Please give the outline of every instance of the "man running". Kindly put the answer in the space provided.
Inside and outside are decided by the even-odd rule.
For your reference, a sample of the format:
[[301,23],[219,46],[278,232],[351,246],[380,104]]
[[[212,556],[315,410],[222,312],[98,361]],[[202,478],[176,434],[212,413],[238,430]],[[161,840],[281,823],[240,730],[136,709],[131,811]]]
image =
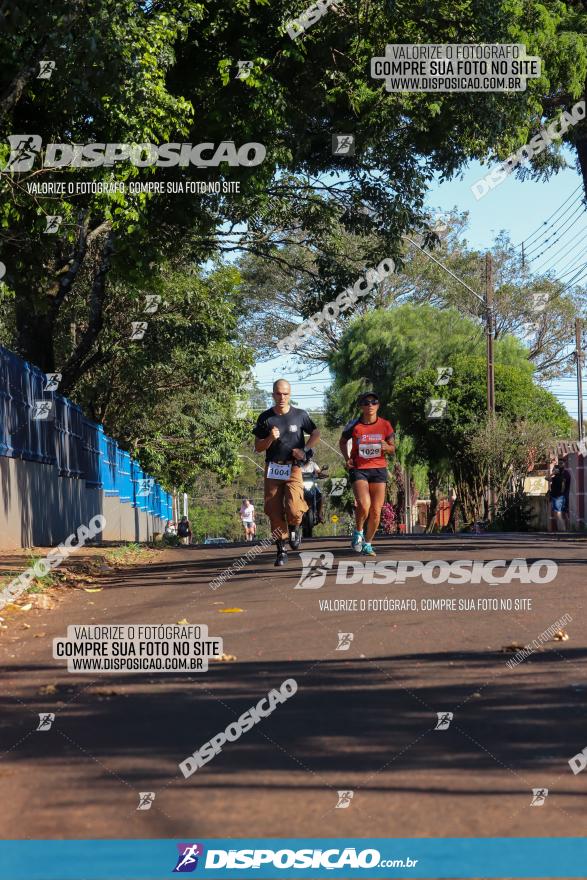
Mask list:
[[361,409],[361,416],[347,424],[344,428],[339,442],[339,446],[347,467],[356,502],[355,513],[356,526],[352,538],[352,546],[355,551],[370,556],[376,556],[371,543],[379,525],[381,512],[385,497],[385,491],[388,474],[385,455],[395,453],[394,429],[390,422],[378,416],[379,400],[375,392],[365,392],[358,397],[358,404]]
[[283,541],[289,538],[290,547],[297,551],[301,542],[301,521],[308,507],[304,499],[301,465],[306,459],[306,452],[320,441],[320,432],[306,411],[290,405],[291,388],[288,380],[278,379],[273,386],[274,406],[260,414],[253,432],[255,436],[255,452],[265,452],[264,510],[270,520],[272,533],[281,536],[276,540],[277,552],[275,566],[283,565],[288,561]]

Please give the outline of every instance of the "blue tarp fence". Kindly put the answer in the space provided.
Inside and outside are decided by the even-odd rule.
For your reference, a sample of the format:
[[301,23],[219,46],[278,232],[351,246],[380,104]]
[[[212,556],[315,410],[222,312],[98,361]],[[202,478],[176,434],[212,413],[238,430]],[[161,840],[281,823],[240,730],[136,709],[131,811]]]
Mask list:
[[106,496],[119,497],[120,501],[163,519],[172,519],[172,496],[144,471],[128,452],[120,448],[115,440],[104,433],[103,427],[86,418],[79,407],[55,391],[47,390],[48,380],[42,371],[0,345],[0,455],[47,464],[58,468],[59,476],[85,480],[86,487],[102,489]]

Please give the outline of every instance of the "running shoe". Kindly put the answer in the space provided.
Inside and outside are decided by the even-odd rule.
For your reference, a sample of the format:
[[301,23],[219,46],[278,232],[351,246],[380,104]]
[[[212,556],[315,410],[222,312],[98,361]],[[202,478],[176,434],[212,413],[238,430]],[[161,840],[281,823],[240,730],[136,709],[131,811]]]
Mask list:
[[363,543],[362,549],[361,551],[362,555],[375,556],[376,556],[376,554],[371,544],[372,543]]
[[353,532],[352,541],[352,548],[355,552],[360,553],[364,542],[364,538],[363,531],[358,531],[356,528]]
[[288,557],[286,552],[282,540],[277,543],[277,554],[276,559],[274,563],[274,567],[282,566],[287,563]]

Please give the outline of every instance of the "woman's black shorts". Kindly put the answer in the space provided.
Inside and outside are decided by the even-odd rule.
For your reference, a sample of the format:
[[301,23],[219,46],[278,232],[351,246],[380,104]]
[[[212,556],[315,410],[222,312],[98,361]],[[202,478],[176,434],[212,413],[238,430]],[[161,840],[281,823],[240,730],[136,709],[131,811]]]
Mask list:
[[350,483],[352,484],[357,481],[365,481],[369,483],[386,483],[388,478],[388,472],[387,468],[350,468],[349,473]]

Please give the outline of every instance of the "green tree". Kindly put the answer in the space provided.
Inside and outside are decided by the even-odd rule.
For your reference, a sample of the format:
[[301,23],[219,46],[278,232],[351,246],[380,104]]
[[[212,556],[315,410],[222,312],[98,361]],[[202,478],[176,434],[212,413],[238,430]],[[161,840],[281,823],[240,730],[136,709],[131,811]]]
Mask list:
[[[485,347],[483,328],[472,320],[463,317],[453,308],[440,309],[427,304],[420,305],[406,304],[387,310],[374,310],[355,320],[341,338],[337,350],[331,357],[329,364],[334,377],[333,383],[327,394],[327,408],[331,422],[341,423],[356,414],[356,398],[363,390],[374,390],[379,395],[383,409],[389,409],[397,383],[405,377],[411,377],[423,370],[442,367],[450,365],[455,357],[463,355],[482,355]],[[524,365],[530,373],[532,369],[527,359],[527,351],[520,342],[510,337],[497,341],[495,351],[496,361]]]
[[[457,491],[458,499],[467,522],[471,522],[480,514],[483,496],[487,486],[487,456],[481,455],[471,440],[485,422],[487,414],[486,393],[486,364],[482,358],[459,356],[451,359],[452,374],[450,382],[439,391],[436,370],[428,369],[420,372],[415,376],[401,379],[394,388],[391,407],[403,429],[414,438],[417,453],[422,460],[431,463],[449,460]],[[537,437],[547,428],[552,438],[569,438],[572,427],[572,421],[564,408],[553,395],[533,382],[531,366],[499,364],[495,366],[496,413],[512,425],[525,423],[538,425]],[[446,400],[443,418],[431,418],[430,400],[434,400]]]

